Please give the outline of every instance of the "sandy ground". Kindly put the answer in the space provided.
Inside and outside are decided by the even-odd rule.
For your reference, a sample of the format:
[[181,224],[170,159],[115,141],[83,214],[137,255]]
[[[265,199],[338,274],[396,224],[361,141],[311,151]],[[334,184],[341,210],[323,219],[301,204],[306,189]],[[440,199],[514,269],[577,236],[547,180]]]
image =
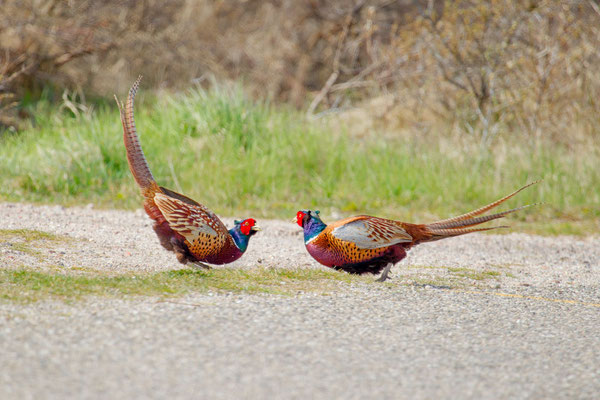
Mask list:
[[[59,206],[38,206],[10,203],[0,203],[0,229],[32,229],[67,236],[73,239],[42,249],[43,258],[13,250],[10,243],[0,243],[0,265],[9,266],[61,267],[67,269],[74,267],[116,272],[155,271],[186,268],[176,261],[174,255],[161,247],[151,227],[151,221],[141,209],[134,212],[107,210],[97,210],[92,207],[78,208],[67,208]],[[501,287],[536,285],[556,288],[600,284],[600,238],[546,237],[511,233],[502,235],[474,234],[420,245],[410,251],[408,257],[392,270],[398,279],[410,279],[411,274],[422,274],[430,271],[414,267],[442,267],[435,274],[442,277],[444,268],[467,268],[475,270],[508,270],[511,276],[500,282]],[[247,252],[240,260],[226,266],[230,268],[244,268],[260,266],[268,268],[324,268],[310,257],[304,248],[301,229],[289,221],[259,220],[263,231],[252,238]],[[231,227],[233,218],[223,218],[226,225]]]
[[[91,299],[70,304],[48,301],[28,305],[0,302],[0,399],[55,398],[374,398],[597,398],[600,388],[600,238],[544,237],[513,233],[505,235],[471,235],[418,246],[394,269],[394,281],[402,284],[385,289],[375,283],[351,286],[325,297],[308,293],[292,297],[209,293],[192,295],[169,303],[157,298]],[[112,272],[153,271],[181,268],[172,254],[162,250],[142,210],[133,212],[0,203],[0,229],[33,229],[71,237],[38,250],[42,256],[23,253],[11,241],[0,242],[0,266],[59,270],[80,267]],[[251,242],[247,254],[229,268],[322,268],[308,256],[303,247],[300,229],[288,221],[258,221],[264,229]],[[445,278],[449,268],[502,272],[499,277],[458,289],[417,284],[422,277]]]

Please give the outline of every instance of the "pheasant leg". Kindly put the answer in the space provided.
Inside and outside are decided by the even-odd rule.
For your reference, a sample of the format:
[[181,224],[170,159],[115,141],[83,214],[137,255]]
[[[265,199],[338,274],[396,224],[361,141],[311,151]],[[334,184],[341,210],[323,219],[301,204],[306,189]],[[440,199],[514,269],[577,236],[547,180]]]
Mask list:
[[393,265],[392,263],[388,263],[384,269],[381,275],[378,279],[375,280],[378,282],[383,282],[387,280],[390,270]]
[[200,262],[189,262],[189,266],[190,265],[195,268],[199,269],[203,269],[210,270],[211,268],[210,266]]

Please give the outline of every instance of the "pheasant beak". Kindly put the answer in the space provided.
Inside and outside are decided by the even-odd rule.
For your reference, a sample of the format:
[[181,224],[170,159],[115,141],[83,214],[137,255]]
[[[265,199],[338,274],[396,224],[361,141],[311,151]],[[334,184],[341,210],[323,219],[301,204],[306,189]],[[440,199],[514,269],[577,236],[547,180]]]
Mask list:
[[259,226],[255,225],[254,225],[251,227],[251,231],[255,231],[256,232],[261,231],[261,228]]
[[296,215],[290,222],[297,224],[298,222],[298,218]]

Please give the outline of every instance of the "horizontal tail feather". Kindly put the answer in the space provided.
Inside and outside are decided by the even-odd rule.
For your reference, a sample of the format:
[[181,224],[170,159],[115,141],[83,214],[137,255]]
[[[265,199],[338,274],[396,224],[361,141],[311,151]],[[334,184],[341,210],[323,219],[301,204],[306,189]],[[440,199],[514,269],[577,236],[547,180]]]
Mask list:
[[497,219],[502,218],[507,215],[521,210],[529,207],[537,205],[537,203],[522,206],[505,211],[486,216],[479,217],[462,220],[455,221],[443,223],[437,223],[426,225],[429,227],[435,229],[449,229],[464,228],[476,225]]
[[503,229],[510,228],[507,226],[495,226],[493,227],[480,228],[476,228],[444,229],[430,229],[429,232],[432,236],[428,241],[433,241],[449,237],[458,236],[470,233],[477,232],[499,229]]
[[447,224],[452,222],[466,220],[482,214],[496,207],[514,196],[523,190],[531,186],[540,182],[542,180],[538,180],[528,184],[524,186],[510,194],[504,197],[485,206],[465,214],[455,217],[434,222],[427,225],[431,227],[436,227]]
[[425,240],[430,241],[438,240],[443,238],[457,236],[465,234],[503,228],[507,228],[507,226],[498,226],[483,228],[469,228],[477,225],[497,219],[505,217],[507,215],[535,205],[535,204],[525,205],[508,210],[485,216],[478,216],[496,207],[514,196],[521,191],[530,186],[540,181],[535,181],[500,199],[476,210],[470,212],[459,216],[438,221],[423,226],[430,237]]

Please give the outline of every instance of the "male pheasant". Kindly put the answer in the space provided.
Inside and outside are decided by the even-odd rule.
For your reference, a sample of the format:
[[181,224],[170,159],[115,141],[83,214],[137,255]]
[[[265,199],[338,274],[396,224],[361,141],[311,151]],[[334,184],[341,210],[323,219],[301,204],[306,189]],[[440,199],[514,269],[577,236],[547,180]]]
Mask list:
[[486,216],[479,216],[501,204],[521,191],[538,182],[533,182],[502,198],[481,208],[459,216],[427,224],[414,224],[364,215],[355,216],[340,220],[327,225],[321,219],[318,211],[302,210],[297,213],[295,222],[303,228],[305,245],[311,256],[323,265],[355,274],[371,273],[376,274],[383,270],[378,281],[385,282],[392,266],[405,258],[408,250],[418,244],[475,232],[506,227],[500,226],[481,228],[468,228],[504,216],[530,206],[524,206]]
[[236,221],[234,227],[228,231],[224,224],[212,211],[195,201],[181,194],[160,186],[156,183],[147,163],[137,135],[134,119],[134,99],[141,80],[141,75],[130,89],[125,106],[117,100],[124,132],[123,137],[129,166],[135,180],[140,187],[144,200],[144,210],[154,221],[153,227],[163,247],[175,253],[179,262],[203,268],[211,268],[203,263],[216,264],[231,263],[241,257],[246,250],[251,236],[260,230],[252,218]]

